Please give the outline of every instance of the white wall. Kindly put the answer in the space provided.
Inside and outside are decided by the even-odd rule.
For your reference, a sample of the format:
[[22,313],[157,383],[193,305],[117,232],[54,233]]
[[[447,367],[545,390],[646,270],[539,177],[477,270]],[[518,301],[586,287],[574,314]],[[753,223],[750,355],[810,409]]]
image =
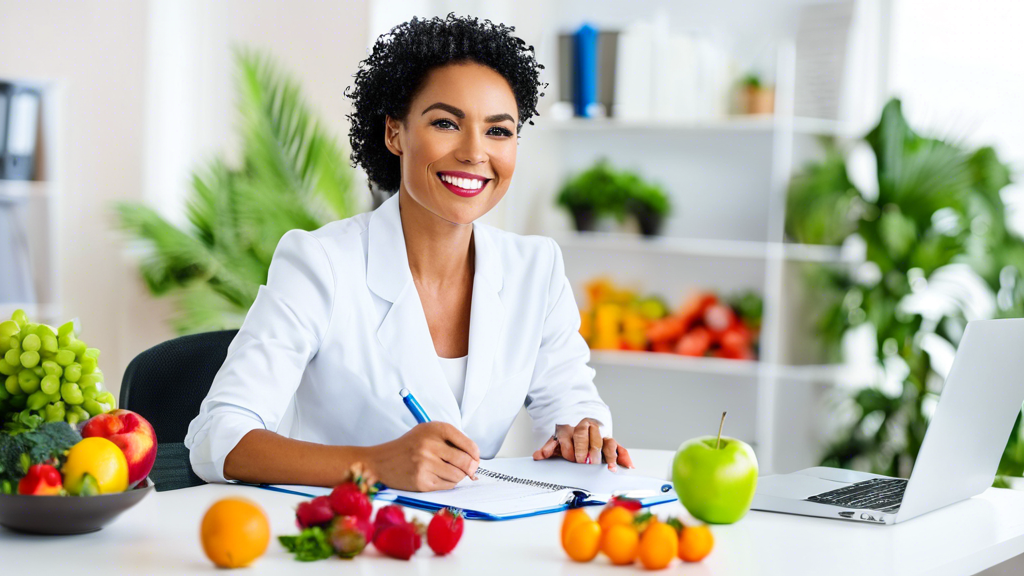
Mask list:
[[234,42],[271,51],[283,69],[299,80],[310,103],[327,126],[343,142],[347,141],[347,102],[341,93],[365,53],[367,2],[355,0],[328,3],[311,0],[147,0],[84,0],[72,3],[49,0],[0,0],[0,78],[53,78],[66,83],[63,163],[64,197],[60,207],[62,234],[58,252],[64,317],[81,317],[86,341],[102,350],[101,365],[116,395],[125,367],[137,353],[174,335],[165,322],[174,311],[169,301],[150,298],[120,235],[114,231],[111,203],[116,200],[147,200],[174,220],[181,220],[181,207],[192,168],[234,146],[233,68],[229,46]]
[[147,5],[143,2],[89,0],[71,3],[48,0],[8,0],[0,3],[0,78],[45,78],[63,81],[66,108],[62,111],[65,149],[61,150],[64,188],[59,211],[61,234],[57,249],[63,316],[81,318],[86,342],[102,350],[101,365],[114,392],[133,350],[126,342],[157,342],[165,333],[159,319],[168,309],[145,301],[144,290],[134,273],[134,266],[121,257],[121,243],[112,230],[111,203],[116,200],[133,200],[141,197],[142,181],[143,87],[145,68],[145,36]]

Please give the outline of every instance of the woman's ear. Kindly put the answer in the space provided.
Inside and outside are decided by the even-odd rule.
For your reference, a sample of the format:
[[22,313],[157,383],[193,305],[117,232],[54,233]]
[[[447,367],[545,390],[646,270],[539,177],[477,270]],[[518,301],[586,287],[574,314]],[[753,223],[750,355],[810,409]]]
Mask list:
[[389,116],[386,116],[385,129],[385,143],[389,151],[397,156],[402,156],[402,151],[399,133],[401,125],[399,121],[394,119]]

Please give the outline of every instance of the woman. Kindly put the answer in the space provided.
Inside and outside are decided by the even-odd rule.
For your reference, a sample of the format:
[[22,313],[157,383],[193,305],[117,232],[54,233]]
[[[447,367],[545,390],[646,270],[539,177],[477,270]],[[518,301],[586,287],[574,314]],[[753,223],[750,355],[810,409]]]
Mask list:
[[[561,457],[574,462],[632,466],[628,452],[611,438],[611,414],[594,387],[588,347],[578,332],[580,319],[557,245],[550,238],[514,235],[476,222],[502,199],[514,173],[518,131],[537,112],[539,63],[510,27],[450,15],[445,19],[413,19],[381,37],[355,76],[351,136],[352,157],[379,189],[395,193],[374,211],[329,224],[314,232],[290,231],[279,241],[269,273],[186,437],[193,469],[204,479],[331,486],[343,481],[356,462],[390,487],[421,491],[447,489],[467,477],[474,479],[480,459],[494,457],[520,408],[525,405],[537,428],[552,436],[533,458]],[[398,394],[403,387],[412,391],[434,422],[418,425]]]

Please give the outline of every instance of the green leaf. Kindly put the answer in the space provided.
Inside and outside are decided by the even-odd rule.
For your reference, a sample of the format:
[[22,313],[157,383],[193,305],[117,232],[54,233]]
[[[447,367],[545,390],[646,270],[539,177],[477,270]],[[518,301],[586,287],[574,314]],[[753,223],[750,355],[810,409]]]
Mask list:
[[295,555],[295,560],[305,562],[321,560],[332,557],[335,552],[327,536],[319,526],[302,529],[299,535],[291,536],[278,536],[279,541],[286,550]]
[[237,99],[242,157],[241,166],[232,166],[220,159],[212,159],[194,172],[186,205],[187,226],[176,226],[144,204],[123,202],[115,205],[119,224],[141,250],[140,272],[153,295],[174,297],[179,309],[172,322],[179,333],[239,327],[261,284],[265,284],[272,256],[281,237],[291,229],[314,230],[332,221],[353,216],[356,209],[353,174],[345,153],[324,129],[302,97],[298,83],[280,71],[268,56],[251,50],[235,48]]

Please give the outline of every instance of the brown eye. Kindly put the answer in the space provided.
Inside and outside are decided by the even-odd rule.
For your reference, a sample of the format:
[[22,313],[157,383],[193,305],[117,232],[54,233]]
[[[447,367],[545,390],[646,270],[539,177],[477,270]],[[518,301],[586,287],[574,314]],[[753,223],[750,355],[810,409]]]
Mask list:
[[433,121],[430,125],[435,126],[444,130],[450,130],[457,129],[457,126],[452,121],[448,119],[443,118]]
[[496,126],[491,128],[488,132],[489,135],[505,137],[510,137],[513,135],[511,131],[505,128]]

